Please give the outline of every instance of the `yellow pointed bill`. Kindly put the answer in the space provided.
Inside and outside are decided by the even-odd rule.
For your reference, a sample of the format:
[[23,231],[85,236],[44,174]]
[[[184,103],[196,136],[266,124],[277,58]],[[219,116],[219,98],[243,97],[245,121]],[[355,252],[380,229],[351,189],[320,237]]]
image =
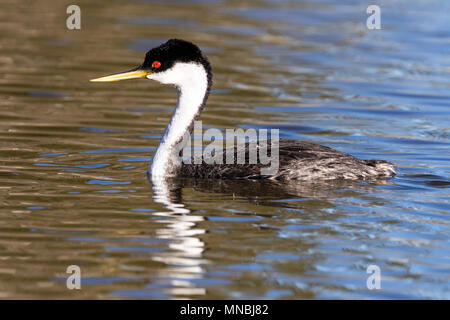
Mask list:
[[144,78],[148,75],[153,73],[150,71],[141,70],[137,70],[115,74],[103,77],[92,79],[91,78],[90,82],[109,82],[125,80],[129,79],[133,79]]

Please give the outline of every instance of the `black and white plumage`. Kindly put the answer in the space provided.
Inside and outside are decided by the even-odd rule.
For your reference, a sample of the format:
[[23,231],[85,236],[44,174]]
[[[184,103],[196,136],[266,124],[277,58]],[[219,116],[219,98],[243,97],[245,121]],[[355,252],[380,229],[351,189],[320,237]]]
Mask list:
[[[279,170],[274,174],[269,176],[261,175],[261,168],[268,165],[262,165],[258,159],[256,164],[238,164],[230,165],[225,163],[226,151],[219,156],[223,157],[223,164],[210,164],[204,161],[200,164],[184,164],[176,170],[176,175],[182,177],[210,178],[231,179],[261,179],[296,180],[310,181],[319,180],[368,180],[388,177],[393,175],[393,165],[388,162],[380,160],[363,160],[325,146],[320,145],[308,142],[289,139],[279,139]],[[245,151],[247,160],[249,151],[247,142]],[[271,153],[270,140],[267,145],[268,152]],[[235,154],[238,152],[236,146],[233,151]]]
[[[163,84],[174,84],[178,89],[179,93],[177,105],[156,151],[149,169],[152,179],[162,179],[175,176],[201,178],[238,179],[266,179],[311,181],[312,180],[368,180],[393,176],[395,172],[391,163],[381,160],[362,160],[331,148],[303,141],[284,139],[279,140],[279,171],[271,175],[261,175],[261,170],[263,166],[258,160],[256,164],[224,164],[208,164],[204,162],[200,164],[188,164],[180,161],[179,153],[185,146],[187,142],[186,135],[192,133],[194,121],[198,119],[206,103],[212,84],[212,73],[209,61],[197,46],[187,41],[176,39],[172,39],[161,45],[147,52],[143,65],[128,72],[92,80],[93,81],[114,81],[135,78],[145,78],[157,81]],[[248,153],[248,144],[245,152]],[[270,154],[270,142],[268,148]]]

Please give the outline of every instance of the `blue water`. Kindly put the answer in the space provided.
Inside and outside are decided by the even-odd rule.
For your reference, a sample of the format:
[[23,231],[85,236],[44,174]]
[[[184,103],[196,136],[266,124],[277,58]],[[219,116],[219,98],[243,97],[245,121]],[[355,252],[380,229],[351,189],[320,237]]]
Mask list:
[[[450,44],[449,2],[445,1],[377,1],[381,9],[381,30],[367,30],[366,1],[193,1],[135,1],[101,4],[85,0],[77,1],[83,13],[82,30],[69,31],[64,27],[65,6],[48,0],[41,0],[38,6],[25,1],[4,0],[0,6],[0,78],[0,298],[43,298],[234,299],[251,298],[274,299],[446,299],[450,298]],[[382,158],[396,164],[397,176],[384,182],[313,186],[298,183],[294,189],[276,188],[256,182],[185,181],[176,187],[174,206],[163,205],[147,179],[146,171],[176,101],[175,90],[144,80],[102,84],[90,84],[87,79],[131,69],[141,63],[146,50],[174,36],[196,42],[210,58],[214,73],[214,87],[202,118],[204,128],[257,128],[280,129],[280,137],[313,141],[365,159]],[[82,290],[67,290],[65,283],[67,266],[78,265],[82,271]],[[367,268],[373,264],[381,269],[381,289],[369,290]]]

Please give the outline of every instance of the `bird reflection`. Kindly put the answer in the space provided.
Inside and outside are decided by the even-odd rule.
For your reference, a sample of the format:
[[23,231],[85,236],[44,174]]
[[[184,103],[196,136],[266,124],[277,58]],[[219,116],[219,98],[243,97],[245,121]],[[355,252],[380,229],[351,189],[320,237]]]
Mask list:
[[204,221],[204,217],[193,214],[182,202],[182,190],[181,185],[170,180],[166,179],[150,179],[152,184],[154,201],[161,204],[167,211],[156,212],[152,214],[162,218],[154,222],[163,224],[161,228],[157,230],[157,236],[162,239],[168,239],[170,251],[156,254],[152,259],[156,261],[164,263],[170,267],[159,277],[169,278],[170,288],[165,291],[173,295],[203,295],[207,292],[205,288],[198,288],[188,279],[202,279],[205,273],[204,266],[209,262],[203,258],[203,253],[205,249],[205,243],[198,237],[206,233],[205,229],[199,228],[197,223]]
[[[283,206],[288,207],[306,205],[301,201],[286,201],[290,199],[311,198],[320,198],[329,207],[334,205],[327,200],[342,196],[342,190],[346,189],[351,192],[354,182],[342,181],[310,183],[298,183],[298,181],[285,181],[281,182],[269,180],[231,180],[180,178],[149,178],[152,184],[154,201],[161,204],[166,210],[152,214],[162,218],[154,222],[161,223],[161,228],[157,230],[157,237],[169,240],[169,251],[156,254],[152,259],[170,266],[162,271],[159,277],[169,279],[170,288],[164,291],[170,294],[178,296],[197,296],[206,294],[206,289],[197,287],[198,281],[206,278],[205,266],[211,262],[204,258],[205,244],[201,237],[208,232],[200,226],[206,227],[207,223],[201,223],[207,220],[204,216],[196,215],[188,209],[183,198],[183,189],[191,188],[204,193],[214,193],[226,195],[235,195],[253,203],[274,207]],[[382,181],[377,183],[358,185],[358,189],[370,189],[381,183],[385,184],[390,182]]]
[[327,206],[333,206],[329,199],[342,197],[342,190],[346,189],[350,192],[358,192],[355,190],[363,190],[367,193],[375,190],[376,186],[390,184],[392,183],[387,180],[380,179],[367,182],[358,182],[346,180],[316,181],[282,181],[266,179],[256,180],[243,179],[239,180],[203,179],[189,178],[175,178],[170,182],[177,185],[180,188],[190,188],[203,193],[211,193],[227,195],[232,195],[246,200],[252,203],[275,207],[283,207],[302,206],[302,202],[283,201],[283,200],[312,198],[327,202]]

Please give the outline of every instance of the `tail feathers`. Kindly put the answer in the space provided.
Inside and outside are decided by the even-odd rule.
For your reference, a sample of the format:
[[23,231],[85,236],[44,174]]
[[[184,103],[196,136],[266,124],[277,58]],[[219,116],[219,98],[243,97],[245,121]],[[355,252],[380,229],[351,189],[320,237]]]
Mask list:
[[388,177],[395,176],[396,172],[393,164],[387,161],[381,160],[366,160],[366,164],[369,166],[374,167],[377,172],[378,172],[380,176]]

